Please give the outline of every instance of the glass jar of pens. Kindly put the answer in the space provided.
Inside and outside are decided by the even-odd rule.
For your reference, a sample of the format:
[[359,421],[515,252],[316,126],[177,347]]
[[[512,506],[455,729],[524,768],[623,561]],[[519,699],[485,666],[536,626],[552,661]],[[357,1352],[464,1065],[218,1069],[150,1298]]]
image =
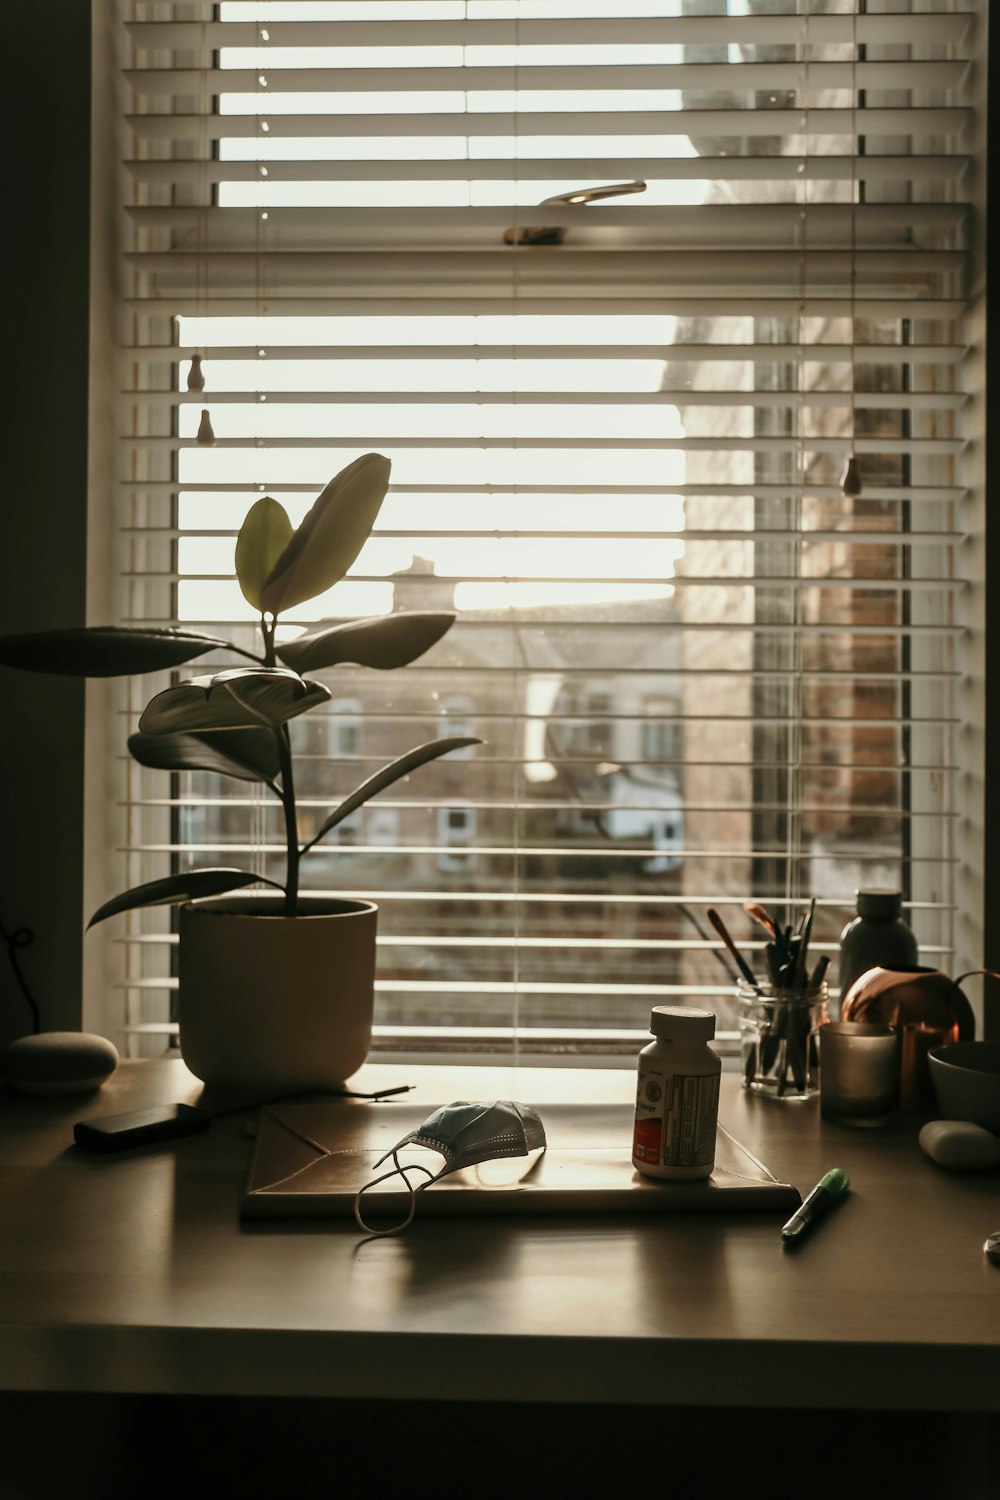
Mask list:
[[714,912],[708,913],[737,964],[740,975],[737,986],[743,1085],[757,1095],[790,1101],[807,1099],[819,1091],[819,1029],[829,1021],[826,973],[830,960],[825,954],[810,966],[809,948],[815,905],[813,900],[803,913],[797,928],[779,926],[762,905],[747,903],[746,912],[766,930],[770,938],[765,947],[766,977],[758,976],[734,944]]
[[761,981],[754,989],[741,977],[738,988],[743,1085],[756,1094],[790,1101],[806,1099],[819,1091],[819,1028],[829,1021],[827,985],[823,979],[814,987],[810,978],[803,983],[780,986]]

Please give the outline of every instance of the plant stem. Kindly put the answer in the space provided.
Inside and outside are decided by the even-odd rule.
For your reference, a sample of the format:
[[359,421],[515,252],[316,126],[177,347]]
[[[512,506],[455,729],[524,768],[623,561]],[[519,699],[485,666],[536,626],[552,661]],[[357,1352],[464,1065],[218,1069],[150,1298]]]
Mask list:
[[226,644],[228,650],[249,660],[260,666],[268,665],[265,659],[228,641]]
[[262,613],[260,621],[265,653],[264,658],[264,666],[273,668],[276,664],[276,658],[274,646],[274,638],[276,622],[276,617],[272,615],[269,621],[267,616]]
[[299,865],[301,854],[298,843],[297,821],[291,752],[287,726],[281,725],[275,727],[281,773],[281,798],[284,810],[287,856],[285,916],[294,917],[298,914]]

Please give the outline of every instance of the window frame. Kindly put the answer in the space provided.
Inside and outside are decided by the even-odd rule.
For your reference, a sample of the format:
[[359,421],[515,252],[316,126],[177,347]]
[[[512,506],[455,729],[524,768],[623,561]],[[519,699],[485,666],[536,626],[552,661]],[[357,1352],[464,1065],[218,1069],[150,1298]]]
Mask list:
[[[58,716],[62,749],[58,818],[63,873],[60,900],[53,901],[51,856],[36,864],[19,861],[18,886],[28,923],[40,927],[38,913],[47,913],[44,938],[30,957],[49,1020],[70,1028],[82,1020],[104,1030],[112,1026],[107,969],[88,960],[87,993],[81,1012],[79,976],[83,969],[82,902],[73,894],[77,873],[87,868],[107,890],[115,836],[104,826],[108,809],[108,702],[92,684],[85,694],[60,681],[58,691],[18,692],[18,716],[31,721],[42,703]],[[49,413],[36,385],[13,426],[7,451],[30,454],[33,472],[25,479],[24,494],[37,490],[39,461],[47,454],[53,477],[47,514],[21,517],[10,556],[12,576],[44,560],[50,580],[59,568],[63,619],[74,624],[85,612],[68,601],[88,596],[87,616],[94,624],[113,615],[114,579],[100,537],[108,531],[106,492],[92,471],[90,490],[66,482],[67,474],[95,464],[95,452],[106,446],[106,415],[116,387],[109,360],[77,296],[74,303],[61,302],[59,343],[64,363],[74,369],[73,387],[59,403],[67,411],[91,408],[90,438],[71,423],[61,427],[58,454],[49,445]],[[987,526],[970,540],[980,581],[968,603],[974,648],[967,698],[968,803],[963,810],[963,828],[972,845],[963,872],[963,947],[971,954],[979,945],[987,966],[1000,969],[1000,927],[985,920],[1000,889],[1000,849],[981,835],[1000,819],[1000,784],[982,774],[1000,747],[1000,612],[984,608],[1000,576],[1000,528]],[[88,6],[70,7],[75,25],[50,30],[43,14],[16,14],[15,27],[28,55],[47,55],[47,80],[60,79],[63,124],[72,106],[80,140],[101,153],[102,143],[80,101],[90,101],[90,50],[80,21]],[[54,268],[67,262],[66,245],[94,246],[98,253],[91,270],[97,284],[107,280],[102,243],[89,213],[65,200],[58,244],[32,243],[19,293],[43,306],[50,302]],[[25,740],[12,747],[11,764],[22,804],[42,809],[52,802],[53,763],[32,754]],[[0,591],[0,628],[9,632],[52,625],[54,589],[30,611],[16,592]],[[1000,389],[1000,346],[987,305],[982,312],[982,386],[978,398],[985,412],[990,386]],[[65,129],[60,134],[58,160],[36,139],[31,176],[36,202],[51,190],[52,171],[67,162]],[[12,103],[27,117],[36,101],[37,81],[28,70],[14,70]],[[998,423],[982,422],[983,482],[997,470]],[[110,0],[94,0],[95,59],[107,54]],[[982,241],[977,252],[978,281],[984,290],[997,263],[997,234]],[[987,29],[988,74],[997,77],[997,30]],[[85,732],[101,758],[90,757],[85,780],[79,748]],[[95,163],[94,185],[101,202],[101,180],[111,165],[105,150]],[[985,171],[979,171],[982,227],[996,215],[985,201]],[[88,822],[86,858],[81,839],[70,835]],[[90,360],[90,381],[79,379],[80,360]],[[985,144],[985,111],[980,110],[979,149]],[[996,1034],[1000,1028],[996,1006],[986,1025]],[[83,520],[89,521],[89,545],[79,543]],[[55,540],[64,543],[58,565],[52,551]],[[104,106],[98,67],[98,119]],[[106,793],[93,808],[94,783]],[[91,955],[98,945],[93,934],[87,940]],[[84,696],[92,711],[85,727]],[[55,518],[67,526],[60,539]],[[98,284],[94,305],[106,294]],[[987,70],[982,70],[981,87],[986,92]],[[55,831],[45,841],[55,848]]]

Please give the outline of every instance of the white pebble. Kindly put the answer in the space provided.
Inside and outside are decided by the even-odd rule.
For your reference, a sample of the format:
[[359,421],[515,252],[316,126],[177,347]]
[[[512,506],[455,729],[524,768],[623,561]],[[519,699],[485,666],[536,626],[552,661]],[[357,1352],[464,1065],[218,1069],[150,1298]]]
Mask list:
[[919,1145],[930,1158],[943,1167],[955,1170],[985,1170],[996,1166],[1000,1161],[1000,1138],[977,1124],[965,1121],[938,1120],[925,1124],[918,1135]]
[[52,1032],[20,1038],[0,1050],[0,1079],[11,1088],[24,1093],[56,1095],[97,1090],[119,1064],[119,1055],[114,1045],[103,1037],[86,1033]]

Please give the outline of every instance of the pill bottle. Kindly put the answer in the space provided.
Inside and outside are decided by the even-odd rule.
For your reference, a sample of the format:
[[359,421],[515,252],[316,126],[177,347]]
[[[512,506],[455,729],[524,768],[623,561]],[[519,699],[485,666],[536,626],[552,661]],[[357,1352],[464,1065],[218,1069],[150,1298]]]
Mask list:
[[653,1007],[649,1029],[655,1039],[639,1053],[632,1163],[641,1174],[663,1180],[691,1180],[709,1177],[714,1167],[721,1068],[721,1058],[708,1044],[715,1033],[716,1019],[713,1013],[696,1007]]
[[863,889],[856,892],[857,915],[844,929],[841,935],[838,979],[842,1002],[856,980],[869,970],[878,967],[889,969],[915,966],[918,962],[918,946],[913,932],[901,919],[902,893],[889,889]]

